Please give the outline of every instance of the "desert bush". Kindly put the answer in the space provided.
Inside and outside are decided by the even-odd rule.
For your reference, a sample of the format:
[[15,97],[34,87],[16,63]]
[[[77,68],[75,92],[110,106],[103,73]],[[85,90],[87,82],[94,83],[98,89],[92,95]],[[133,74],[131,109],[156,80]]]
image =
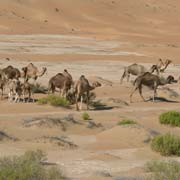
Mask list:
[[83,120],[90,120],[90,117],[88,113],[86,112],[85,111],[82,115]]
[[124,125],[137,124],[135,121],[128,119],[124,119],[120,121],[119,120],[118,125]]
[[180,163],[179,163],[175,161],[170,161],[166,162],[160,161],[152,161],[147,163],[146,168],[148,172],[151,172],[151,175],[145,179],[149,180],[179,180],[180,178]]
[[153,150],[161,153],[161,155],[169,156],[170,155],[175,155],[180,156],[180,137],[178,136],[176,136],[168,133],[164,135],[159,135],[153,138],[152,143],[151,141],[151,146]]
[[41,93],[45,94],[47,90],[47,88],[43,86],[39,83],[35,83],[37,84],[33,84],[32,87],[32,92],[35,93]]
[[16,156],[10,157],[0,158],[0,179],[3,180],[50,180],[63,180],[65,179],[62,174],[62,173],[57,167],[49,168],[43,166],[41,162],[44,160],[45,160],[46,156],[40,151],[32,152],[34,151],[28,151],[30,152],[26,152],[24,155],[20,156]]
[[41,105],[45,104],[49,104],[53,106],[60,107],[58,106],[63,107],[68,107],[69,105],[69,103],[67,99],[63,97],[55,95],[48,95],[47,97],[39,99],[38,102],[38,104],[42,104]]
[[161,124],[169,124],[173,126],[180,126],[180,112],[173,111],[169,111],[169,112],[162,113],[159,117],[159,120]]

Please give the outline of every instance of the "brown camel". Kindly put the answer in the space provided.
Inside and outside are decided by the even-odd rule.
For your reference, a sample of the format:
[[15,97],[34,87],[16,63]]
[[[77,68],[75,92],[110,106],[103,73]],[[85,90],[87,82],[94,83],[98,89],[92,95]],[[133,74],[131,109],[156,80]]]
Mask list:
[[58,73],[49,80],[48,91],[50,92],[51,90],[53,94],[54,93],[56,89],[56,88],[60,89],[61,96],[65,96],[66,97],[68,92],[71,88],[71,87],[73,84],[72,78],[71,80],[68,76],[63,75],[62,73]]
[[153,89],[154,90],[153,101],[154,102],[155,97],[157,94],[157,89],[159,85],[171,84],[173,82],[172,77],[168,77],[167,79],[160,78],[159,76],[152,74],[148,72],[144,73],[144,74],[137,77],[134,82],[134,88],[131,94],[130,95],[130,102],[132,102],[132,97],[136,90],[139,90],[139,93],[143,100],[144,102],[145,100],[142,94],[142,86],[144,85],[149,87]]
[[125,67],[124,72],[121,78],[120,83],[122,84],[124,78],[127,77],[127,81],[129,81],[130,75],[134,75],[137,76],[141,75],[146,72],[154,73],[152,72],[156,71],[157,74],[159,74],[159,70],[157,66],[158,65],[152,65],[150,69],[149,70],[142,65],[136,64],[137,63],[133,64],[129,66]]
[[77,82],[75,86],[75,94],[76,98],[75,96],[76,104],[76,110],[79,111],[78,101],[80,97],[81,102],[80,109],[81,111],[82,109],[83,95],[86,94],[86,98],[87,102],[86,101],[87,107],[88,110],[89,108],[89,92],[93,90],[97,87],[99,87],[102,85],[98,82],[96,82],[91,85],[90,85],[88,80],[86,79],[84,75],[82,75]]
[[2,70],[7,80],[12,79],[19,79],[21,77],[21,73],[18,69],[13,67],[14,66],[9,66],[3,69]]
[[39,71],[37,67],[32,63],[28,64],[25,68],[24,66],[22,69],[24,73],[24,77],[25,81],[27,81],[32,78],[32,80],[33,78],[35,82],[39,76],[40,77],[44,75],[47,70],[47,68],[45,67],[42,68],[42,71]]

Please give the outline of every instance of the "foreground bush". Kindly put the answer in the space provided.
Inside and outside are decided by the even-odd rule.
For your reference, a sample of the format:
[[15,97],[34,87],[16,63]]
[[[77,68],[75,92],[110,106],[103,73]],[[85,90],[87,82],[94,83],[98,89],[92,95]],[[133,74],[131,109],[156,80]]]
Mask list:
[[48,95],[47,97],[39,99],[38,102],[38,104],[42,104],[41,105],[45,104],[49,104],[53,106],[60,107],[58,106],[64,107],[68,107],[69,105],[69,103],[67,99],[60,96],[54,95]]
[[170,155],[175,155],[180,156],[180,137],[178,136],[172,135],[168,133],[168,134],[163,135],[159,135],[155,137],[152,141],[151,146],[153,150],[161,153],[161,155],[169,156]]
[[45,159],[45,155],[40,151],[34,152],[29,151],[31,152],[27,152],[23,155],[18,157],[18,156],[2,158],[0,160],[0,180],[63,180],[65,179],[62,174],[60,170],[55,167],[51,168],[47,168],[40,163]]
[[83,120],[90,120],[90,117],[88,113],[86,112],[85,111],[82,115]]
[[147,165],[146,166],[148,171],[152,173],[152,175],[151,175],[146,179],[149,180],[180,180],[180,163],[173,161],[166,162],[158,161],[154,161],[147,163]]
[[180,126],[180,112],[172,111],[168,111],[170,112],[163,113],[160,115],[159,120],[161,124],[169,124],[173,126]]
[[118,125],[125,125],[136,124],[136,122],[132,120],[128,119],[123,119],[122,121],[118,122]]

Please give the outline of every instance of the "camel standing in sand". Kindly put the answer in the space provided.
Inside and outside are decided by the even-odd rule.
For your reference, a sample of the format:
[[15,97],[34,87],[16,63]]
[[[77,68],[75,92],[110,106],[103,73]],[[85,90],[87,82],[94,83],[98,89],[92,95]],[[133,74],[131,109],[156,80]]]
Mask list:
[[40,77],[44,75],[47,70],[47,68],[45,67],[42,68],[42,71],[39,71],[37,67],[32,63],[29,64],[25,67],[22,68],[24,74],[24,78],[26,82],[27,81],[30,79],[34,79],[35,82],[39,76]]
[[130,75],[134,75],[137,76],[141,75],[146,72],[154,73],[152,72],[156,71],[157,73],[158,74],[159,74],[159,70],[157,66],[158,65],[153,65],[149,70],[142,65],[136,64],[136,63],[129,66],[125,67],[124,72],[121,78],[120,83],[122,84],[124,78],[127,77],[127,81],[129,81]]
[[[48,89],[49,93],[51,90],[53,94],[54,93],[57,87],[58,88],[60,89],[61,96],[62,96],[66,97],[68,92],[71,88],[73,84],[72,76],[68,73],[67,70],[66,70],[67,71],[63,73],[63,74],[61,73],[59,73],[52,77],[49,81]],[[64,75],[64,73],[67,73],[69,74]]]
[[93,90],[97,87],[99,87],[102,85],[98,82],[96,82],[91,85],[90,85],[88,80],[86,79],[84,75],[83,74],[77,82],[75,86],[76,106],[76,110],[79,110],[78,101],[80,97],[81,102],[80,109],[81,111],[82,109],[83,95],[86,94],[86,98],[87,100],[86,105],[87,103],[87,109],[89,109],[89,92]]
[[134,82],[134,88],[131,94],[130,95],[130,102],[132,102],[132,97],[136,90],[139,90],[139,93],[141,97],[143,100],[144,102],[145,100],[142,94],[142,86],[144,85],[149,87],[153,89],[154,90],[153,101],[154,102],[155,97],[157,94],[157,89],[159,85],[161,85],[170,84],[172,81],[172,77],[168,77],[167,79],[163,79],[156,75],[152,74],[148,72],[144,73],[144,74],[137,77]]

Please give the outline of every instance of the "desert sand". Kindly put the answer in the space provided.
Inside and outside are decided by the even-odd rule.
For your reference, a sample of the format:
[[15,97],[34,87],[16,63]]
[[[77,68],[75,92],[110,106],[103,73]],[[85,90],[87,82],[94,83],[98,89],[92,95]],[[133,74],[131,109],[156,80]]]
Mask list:
[[[144,165],[152,159],[165,159],[151,150],[149,141],[156,134],[170,132],[180,135],[179,129],[159,124],[158,118],[161,113],[170,110],[180,110],[180,90],[178,84],[167,85],[158,88],[158,96],[163,98],[154,103],[150,101],[143,102],[138,93],[134,94],[133,103],[129,103],[129,95],[133,87],[132,83],[135,77],[131,77],[131,81],[120,84],[120,79],[125,67],[135,62],[143,65],[148,68],[160,58],[164,60],[171,59],[172,63],[162,76],[173,75],[177,80],[180,75],[180,48],[179,23],[180,3],[176,0],[125,0],[60,0],[0,0],[0,68],[12,65],[20,69],[32,61],[38,68],[47,67],[47,73],[36,81],[47,87],[49,78],[67,68],[75,81],[83,74],[92,82],[98,81],[103,85],[94,91],[96,95],[96,101],[101,103],[102,107],[86,111],[85,106],[82,112],[76,112],[74,104],[70,109],[59,108],[35,103],[9,103],[6,98],[0,101],[0,130],[17,139],[17,141],[5,137],[1,139],[0,148],[0,156],[21,155],[26,151],[40,149],[47,153],[48,161],[57,163],[67,177],[77,180],[114,180],[121,176],[140,176],[145,174]],[[82,119],[83,112],[88,112],[93,122],[102,125],[90,129],[90,123]],[[117,123],[125,118],[136,120],[137,125],[118,126]],[[146,99],[153,95],[153,91],[143,87],[143,93]],[[52,119],[61,119],[64,125],[51,123]],[[40,94],[35,94],[36,99],[48,95]],[[71,143],[61,143],[62,138]],[[27,123],[33,119],[36,123]],[[70,121],[66,119],[72,119],[77,122]],[[60,137],[58,139],[52,137]]]

